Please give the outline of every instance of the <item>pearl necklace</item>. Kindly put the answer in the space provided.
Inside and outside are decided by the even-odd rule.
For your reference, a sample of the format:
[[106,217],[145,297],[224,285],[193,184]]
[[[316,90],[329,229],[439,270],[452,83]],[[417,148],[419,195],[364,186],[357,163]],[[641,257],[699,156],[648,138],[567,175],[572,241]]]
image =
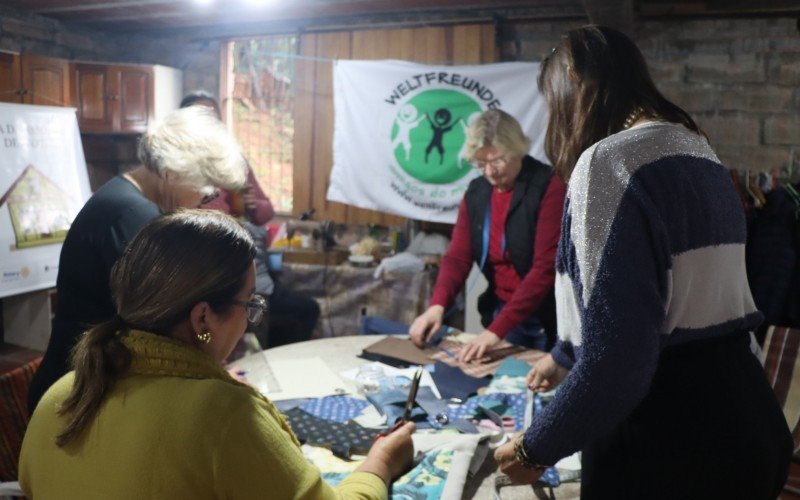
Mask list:
[[626,118],[623,124],[623,130],[627,130],[637,121],[642,117],[644,111],[641,107],[637,106],[630,113]]

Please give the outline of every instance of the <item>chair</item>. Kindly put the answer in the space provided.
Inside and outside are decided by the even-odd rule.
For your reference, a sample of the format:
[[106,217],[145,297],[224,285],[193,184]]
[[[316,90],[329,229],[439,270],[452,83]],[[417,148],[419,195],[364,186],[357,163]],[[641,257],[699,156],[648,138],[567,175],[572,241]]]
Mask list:
[[794,329],[786,327],[771,326],[767,331],[761,358],[768,379],[782,408],[794,440],[794,454],[789,478],[784,489],[789,492],[800,494],[800,450],[800,356],[798,356],[800,349],[800,329]]
[[407,335],[409,329],[408,325],[377,316],[370,316],[362,314],[359,325],[359,335],[372,335],[387,334],[391,335],[400,334]]
[[0,481],[11,481],[16,480],[18,472],[18,462],[23,437],[29,418],[27,407],[28,387],[35,371],[41,362],[41,356],[0,375]]

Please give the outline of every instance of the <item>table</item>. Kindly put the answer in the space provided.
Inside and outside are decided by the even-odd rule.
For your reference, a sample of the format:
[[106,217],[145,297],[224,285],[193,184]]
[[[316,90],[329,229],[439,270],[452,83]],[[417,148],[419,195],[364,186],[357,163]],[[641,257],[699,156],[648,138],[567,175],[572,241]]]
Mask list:
[[[331,370],[337,373],[364,365],[371,362],[357,356],[365,347],[386,337],[381,335],[357,335],[318,339],[278,347],[262,351],[269,362],[314,357],[321,357]],[[494,498],[494,486],[497,473],[497,465],[490,453],[477,475],[468,480],[464,489],[463,498],[488,499]],[[502,500],[528,499],[537,497],[531,486],[505,486],[500,491]],[[557,499],[578,499],[580,495],[580,484],[566,483],[553,490]],[[258,363],[258,358],[263,355],[259,353],[237,360],[235,364],[245,370]],[[539,492],[544,492],[538,487]],[[254,381],[254,385],[259,385]]]
[[277,279],[291,290],[312,296],[320,305],[321,315],[314,334],[314,338],[334,337],[348,335],[358,331],[362,310],[368,315],[382,317],[402,323],[409,324],[426,309],[431,295],[436,276],[436,269],[429,269],[417,274],[383,274],[378,280],[373,277],[374,267],[362,268],[353,266],[348,263],[332,266],[292,263],[284,263]]

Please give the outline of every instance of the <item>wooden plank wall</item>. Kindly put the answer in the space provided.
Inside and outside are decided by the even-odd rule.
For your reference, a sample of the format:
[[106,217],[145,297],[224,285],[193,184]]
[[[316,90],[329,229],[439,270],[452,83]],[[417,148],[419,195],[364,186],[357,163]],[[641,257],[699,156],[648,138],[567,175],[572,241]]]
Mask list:
[[404,29],[347,31],[326,33],[303,34],[300,39],[299,55],[296,64],[293,199],[293,215],[297,216],[311,207],[316,209],[315,218],[319,220],[328,219],[341,223],[356,224],[374,223],[388,226],[405,224],[405,218],[380,212],[358,208],[325,200],[333,161],[332,150],[334,114],[333,108],[332,61],[338,59],[374,60],[379,59],[398,59],[431,64],[478,64],[498,61],[494,26],[490,24]]

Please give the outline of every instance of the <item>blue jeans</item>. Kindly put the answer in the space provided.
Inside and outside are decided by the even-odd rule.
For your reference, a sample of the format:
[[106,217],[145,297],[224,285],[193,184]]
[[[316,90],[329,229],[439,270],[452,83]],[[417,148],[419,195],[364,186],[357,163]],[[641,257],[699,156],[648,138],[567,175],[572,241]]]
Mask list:
[[[504,339],[512,344],[528,348],[544,351],[547,345],[547,337],[545,331],[536,315],[531,315],[506,335]],[[495,319],[506,304],[500,300],[493,314]]]

